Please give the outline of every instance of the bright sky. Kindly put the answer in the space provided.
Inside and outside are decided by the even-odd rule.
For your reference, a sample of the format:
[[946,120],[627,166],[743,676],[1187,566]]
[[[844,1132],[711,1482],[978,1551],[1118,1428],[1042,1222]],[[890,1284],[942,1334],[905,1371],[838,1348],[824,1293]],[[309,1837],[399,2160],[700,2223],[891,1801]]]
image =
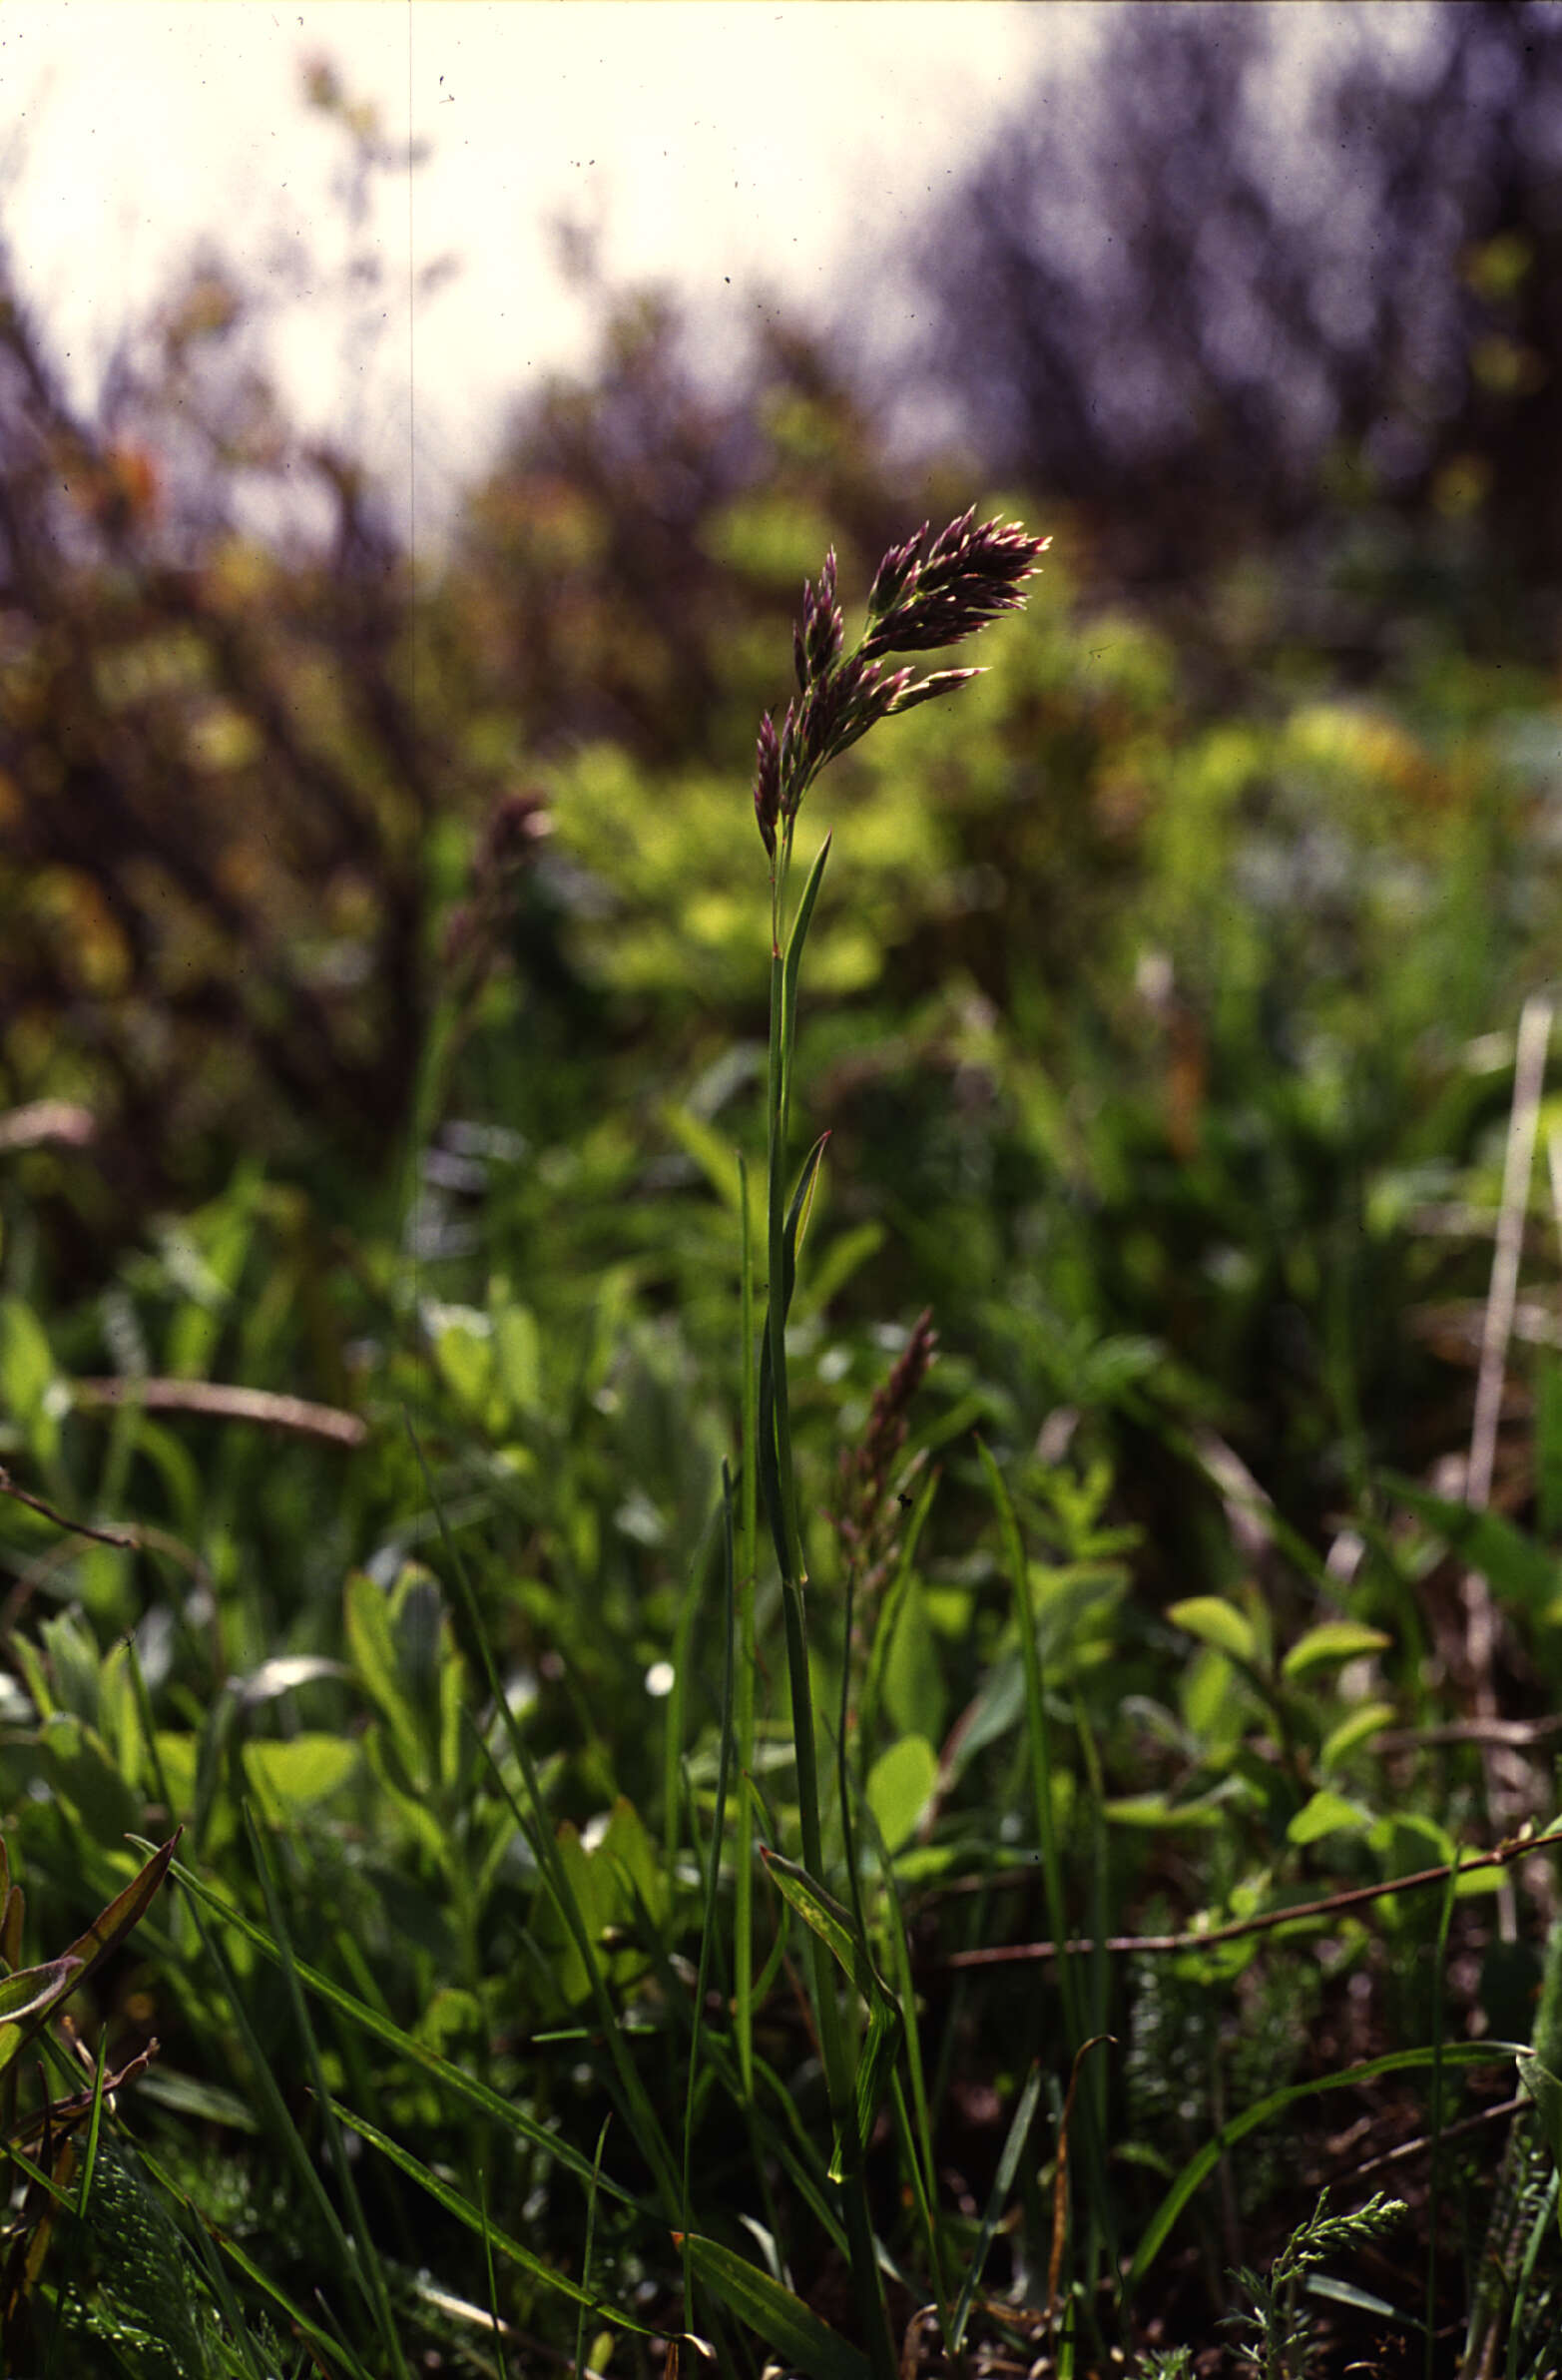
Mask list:
[[[345,423],[385,468],[406,467],[409,379],[415,394],[420,470],[465,472],[493,435],[506,400],[589,352],[590,310],[563,283],[548,225],[563,215],[596,232],[609,278],[677,282],[695,298],[714,352],[751,321],[759,287],[793,301],[886,302],[880,266],[971,149],[996,134],[1044,66],[1078,53],[1094,10],[950,0],[5,0],[0,9],[0,220],[25,298],[39,310],[85,401],[117,336],[165,291],[174,268],[204,242],[280,300],[272,351],[290,404],[308,424]],[[368,237],[384,268],[382,345],[367,379],[348,363],[342,310],[286,301],[283,257],[339,264],[350,247],[333,185],[347,150],[340,134],[301,104],[301,67],[325,56],[353,98],[372,102],[390,142],[428,141],[432,155],[409,185],[404,175],[380,178]],[[409,269],[451,254],[461,273],[412,309],[409,364]]]

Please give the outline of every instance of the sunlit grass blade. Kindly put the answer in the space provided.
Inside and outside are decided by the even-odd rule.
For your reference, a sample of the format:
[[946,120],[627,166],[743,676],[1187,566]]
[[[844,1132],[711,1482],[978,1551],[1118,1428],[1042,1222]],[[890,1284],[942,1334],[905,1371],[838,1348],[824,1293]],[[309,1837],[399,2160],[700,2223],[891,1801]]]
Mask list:
[[803,949],[833,839],[827,833],[809,869],[783,952],[781,971],[781,1044],[782,1061],[780,1084],[780,1128],[782,1147],[789,1121],[791,1069],[796,1017],[797,984]]
[[228,2332],[244,2369],[245,2380],[267,2380],[247,2320],[236,2295],[226,2267],[205,2224],[195,2220],[189,2226],[193,2240]]
[[850,2134],[840,2125],[829,2176],[837,2181],[859,2166],[897,2059],[903,2028],[902,2014],[892,1992],[877,1971],[857,1920],[802,1869],[774,1852],[764,1853],[765,1863],[785,1899],[828,1950],[868,2008],[868,2028],[854,2063]]
[[[622,2329],[649,2338],[672,2335],[628,2312],[608,2305],[583,2284],[550,2265],[494,2223],[484,2210],[402,2145],[350,2108],[332,2099],[329,2106],[334,2119],[350,2129],[476,2237],[485,2238],[502,2257],[524,2271],[540,2286]],[[599,2158],[603,2141],[599,2135]]]
[[871,2367],[867,2359],[834,2332],[799,2298],[736,2252],[706,2237],[694,2236],[686,2243],[693,2270],[738,2318],[754,2330],[768,2349],[809,2380],[870,2380]]
[[533,1815],[522,1812],[485,1738],[476,1737],[500,1792],[508,1801],[518,1827],[533,1849],[552,1901],[580,1957],[611,2066],[613,2082],[626,2121],[655,2177],[667,2212],[679,2205],[682,2179],[666,2135],[630,2052],[569,1873],[548,1827],[539,1784],[528,1756],[526,1782]]
[[777,1395],[778,1363],[784,1360],[784,1329],[795,1286],[797,1249],[802,1221],[807,1212],[828,1137],[822,1134],[807,1154],[781,1228],[779,1301],[773,1283],[771,1316],[762,1351],[760,1375],[759,1475],[782,1579],[789,1577],[795,1564],[796,1526],[785,1399]]
[[1509,2338],[1506,2365],[1506,2380],[1520,2380],[1519,2361],[1524,2316],[1528,2305],[1540,2256],[1557,2224],[1559,2195],[1562,2173],[1554,2167],[1548,2179],[1542,2201],[1533,2219],[1515,2280],[1509,2318]]
[[892,1860],[870,1808],[864,1804],[861,1815],[871,1837],[887,1914],[884,1930],[893,1964],[893,1985],[903,2017],[903,2045],[912,2097],[908,2113],[898,2076],[891,2081],[903,2132],[902,2161],[911,2179],[928,2240],[929,2264],[940,2321],[946,2339],[951,2328],[937,2211],[938,2180],[909,1943]]
[[112,1901],[61,1957],[43,1966],[0,1979],[0,2072],[12,2064],[41,2030],[55,2008],[81,1988],[143,1918],[168,1871],[182,1830],[155,1851],[132,1882]]

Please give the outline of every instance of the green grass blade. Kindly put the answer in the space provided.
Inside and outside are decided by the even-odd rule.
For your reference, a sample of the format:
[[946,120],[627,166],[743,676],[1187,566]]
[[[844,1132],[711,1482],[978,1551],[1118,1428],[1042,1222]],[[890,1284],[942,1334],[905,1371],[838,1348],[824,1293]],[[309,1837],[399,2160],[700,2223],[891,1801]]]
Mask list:
[[[739,1648],[736,1688],[737,1752],[741,1779],[750,1778],[754,1768],[757,1722],[756,1698],[758,1659],[756,1616],[758,1553],[758,1468],[754,1456],[758,1431],[754,1256],[747,1164],[740,1154],[741,1424],[742,1462],[737,1583]],[[746,2096],[752,2099],[754,2083],[754,1823],[750,1793],[739,1790],[735,1858],[734,2020],[740,2069]]]
[[[887,1911],[887,1936],[894,1965],[893,1985],[904,2019],[903,2034],[911,2094],[907,2147],[903,2150],[928,2236],[931,2272],[944,2336],[950,2336],[950,2322],[937,2220],[937,2174],[930,2109],[916,2014],[916,1998],[909,1943],[892,1860],[870,1810],[864,1807],[864,1820],[869,1828]],[[898,2077],[892,2085],[898,2099],[902,2096]]]
[[[227,2010],[241,2039],[252,2073],[252,2088],[264,2109],[271,2129],[335,2253],[340,2269],[351,2274],[361,2290],[365,2287],[351,2247],[314,2162],[298,2132],[250,2018],[236,1979],[217,1941],[204,1924],[199,1908],[192,1910],[202,1946],[221,1980]],[[285,1966],[278,1948],[270,1944],[272,1959],[285,1972]]]
[[608,2306],[587,2287],[550,2265],[496,2225],[483,2209],[395,2140],[353,2110],[332,2099],[330,2105],[333,2116],[375,2150],[475,2236],[486,2239],[507,2260],[526,2272],[533,2280],[592,2315],[611,2320],[616,2326],[648,2338],[671,2335],[631,2315]]
[[956,2304],[948,2341],[951,2355],[959,2357],[971,2306],[1016,2173],[1042,2091],[1042,2071],[1039,2062],[1033,2065],[1012,2119],[992,2185],[975,2250]]
[[768,2349],[809,2380],[870,2380],[871,2368],[866,2358],[842,2339],[790,2291],[734,2251],[704,2236],[692,2236],[686,2244],[695,2273],[737,2317],[755,2331]]
[[667,1700],[664,1743],[664,1863],[670,1905],[675,1888],[681,1803],[680,1773],[687,1730],[689,1670],[695,1629],[703,1602],[707,1565],[723,1519],[723,1503],[719,1498],[713,1505],[692,1562],[672,1651],[673,1685]]
[[346,2150],[327,2089],[317,2039],[293,1965],[291,1946],[267,1849],[248,1797],[243,1806],[246,1827],[265,1901],[268,1922],[280,1953],[280,1969],[321,2113],[326,2145],[351,2228],[351,2242],[344,2242],[392,2370],[411,2380],[383,2272],[361,2207]]
[[197,2222],[191,2225],[195,2246],[201,2257],[211,2287],[245,2370],[248,2380],[266,2380],[248,2322],[241,2308],[224,2264],[204,2224]]
[[[588,2196],[585,2237],[583,2242],[581,2298],[577,2314],[575,2368],[578,2377],[586,2370],[586,2324],[598,2197],[596,2182],[599,2176],[611,2116],[606,2116],[600,2128],[593,2162],[594,2184]],[[485,2213],[485,2239],[491,2272],[491,2236]]]
[[781,1136],[783,1144],[789,1117],[791,1065],[795,1031],[797,986],[802,952],[830,850],[833,835],[827,834],[809,869],[785,946],[781,969],[781,1067],[780,1087]]
[[[731,1475],[724,1461],[723,1474],[725,1649],[720,1754],[701,1947],[692,2019],[686,2103],[683,2172],[684,2230],[691,2226],[691,2174],[703,2018],[711,1961],[717,1933],[720,1872],[733,1740],[736,1641],[734,1520]],[[691,2326],[686,2305],[686,2329]]]
[[933,1472],[922,1484],[908,1521],[893,1575],[881,1601],[860,1698],[858,1717],[858,1769],[863,1780],[871,1766],[884,1679],[892,1646],[912,1580],[917,1544],[939,1485],[940,1474]]
[[1548,2180],[1544,2196],[1531,2224],[1515,2284],[1509,2318],[1509,2336],[1505,2380],[1520,2380],[1518,2364],[1523,2316],[1528,2304],[1538,2260],[1557,2219],[1559,2188],[1562,2174],[1554,2167]]
[[515,1801],[509,1785],[483,1736],[475,1736],[501,1794],[509,1803],[519,1829],[533,1849],[546,1889],[580,1956],[611,2065],[621,2106],[630,2129],[657,2180],[667,2214],[672,2215],[681,2202],[681,2178],[665,2132],[625,2042],[623,2031],[569,1875],[548,1828],[538,1780],[528,1752],[526,1782],[534,1813],[530,1820]]
[[877,1971],[857,1920],[802,1869],[770,1850],[762,1855],[784,1898],[826,1948],[868,2006],[868,2029],[854,2067],[852,2094],[853,2137],[838,2138],[829,2177],[837,2181],[860,2164],[897,2058],[903,2029],[902,2012],[892,1992]]
[[[977,1450],[999,1520],[1011,1577],[1023,1672],[1033,1794],[1052,1939],[1065,1946],[1070,1938],[1051,1792],[1053,1758],[1034,1612],[1031,1603],[1028,1566],[1018,1520],[1007,1486],[984,1440],[976,1439]],[[1068,2055],[1072,2060],[1084,2038],[1075,1959],[1064,1949],[1058,1959],[1057,1980],[1063,2006]]]

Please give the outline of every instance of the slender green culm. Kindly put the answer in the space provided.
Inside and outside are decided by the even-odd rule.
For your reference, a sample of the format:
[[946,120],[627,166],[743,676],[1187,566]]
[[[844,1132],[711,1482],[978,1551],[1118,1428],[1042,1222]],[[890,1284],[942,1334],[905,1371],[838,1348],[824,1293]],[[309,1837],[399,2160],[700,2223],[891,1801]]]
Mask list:
[[[823,1152],[816,1142],[788,1198],[788,1140],[801,961],[831,846],[827,835],[814,858],[793,911],[787,909],[795,824],[803,794],[825,766],[881,720],[955,690],[977,673],[945,670],[919,679],[911,668],[887,669],[888,655],[948,647],[1017,607],[1045,543],[997,519],[977,526],[973,508],[927,545],[927,528],[883,557],[869,594],[867,628],[847,655],[831,550],[814,586],[806,583],[792,647],[798,688],[779,729],[768,713],[760,729],[754,797],[756,819],[771,865],[771,998],[767,1100],[767,1214],[768,1304],[752,1462],[764,1491],[781,1578],[803,1870],[824,1888],[823,1828],[806,1618],[807,1576],[791,1440],[785,1329],[797,1258]],[[875,2380],[894,2380],[896,2357],[885,2306],[854,2114],[857,2078],[829,1950],[816,1932],[809,1935],[812,1994],[838,2161],[855,2298]]]

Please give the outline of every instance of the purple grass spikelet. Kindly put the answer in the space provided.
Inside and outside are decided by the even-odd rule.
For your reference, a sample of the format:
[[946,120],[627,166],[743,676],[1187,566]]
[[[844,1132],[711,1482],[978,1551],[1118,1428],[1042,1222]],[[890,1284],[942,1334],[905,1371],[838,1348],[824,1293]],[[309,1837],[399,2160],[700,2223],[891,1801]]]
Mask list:
[[754,802],[758,824],[769,855],[775,860],[777,848],[777,824],[781,813],[781,772],[780,743],[771,713],[767,712],[762,720],[758,741]]
[[826,555],[816,586],[804,579],[800,616],[793,628],[793,659],[798,689],[778,733],[769,714],[762,727],[754,799],[759,828],[773,862],[777,856],[778,829],[788,838],[803,795],[816,774],[879,721],[953,692],[981,672],[970,668],[935,672],[918,681],[910,668],[883,669],[884,658],[899,653],[936,650],[963,640],[1024,603],[1024,586],[1051,540],[1032,538],[1020,524],[996,519],[977,525],[974,505],[927,543],[928,524],[883,554],[868,597],[869,631],[844,659],[844,623],[836,598],[837,564],[833,547]]
[[867,607],[870,619],[878,620],[912,592],[920,572],[919,556],[929,529],[929,523],[924,521],[919,530],[904,543],[891,547],[882,558],[869,593]]
[[[921,681],[903,684],[888,707],[890,715],[898,716],[922,703],[956,691],[960,686],[985,674],[985,669],[978,667],[966,668],[934,673]],[[901,681],[911,681],[912,672],[902,671],[895,675]]]

